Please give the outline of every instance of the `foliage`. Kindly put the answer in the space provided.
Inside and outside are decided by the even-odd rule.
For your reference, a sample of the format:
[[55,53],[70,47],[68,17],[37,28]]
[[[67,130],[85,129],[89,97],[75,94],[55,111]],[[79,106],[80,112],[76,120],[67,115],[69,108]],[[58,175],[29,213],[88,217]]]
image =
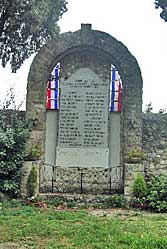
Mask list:
[[11,92],[11,98],[2,105],[0,112],[0,191],[8,194],[14,196],[18,195],[19,191],[21,175],[21,171],[24,160],[26,154],[25,149],[25,144],[27,140],[28,136],[28,130],[27,125],[25,121],[20,115],[19,110],[13,110],[9,109],[14,97]]
[[159,111],[160,114],[164,114],[166,111],[165,107],[164,110],[162,107]]
[[143,195],[139,193],[142,192],[142,188],[140,188],[140,185],[136,187],[136,183],[133,187],[134,196],[135,196],[131,201],[130,206],[137,207],[142,207],[142,206],[153,211],[158,212],[167,212],[167,176],[165,175],[158,175],[160,176],[155,176],[150,178],[146,183],[146,192],[145,190],[145,186],[144,189]]
[[37,185],[37,172],[34,166],[33,166],[28,177],[27,182],[27,186],[26,184],[27,190],[27,195],[30,197],[34,196],[36,191]]
[[28,198],[28,202],[31,204],[36,204],[37,207],[41,203],[46,204],[43,206],[53,207],[59,209],[57,210],[63,209],[74,208],[75,210],[80,209],[88,209],[97,208],[101,209],[116,208],[121,208],[126,207],[126,200],[123,195],[115,194],[105,199],[102,197],[100,198],[98,197],[97,201],[89,202],[81,202],[74,199],[67,199],[65,200],[60,197],[57,197],[49,200],[41,198],[42,197],[35,196]]
[[145,196],[146,192],[147,189],[145,180],[143,176],[144,175],[138,174],[137,175],[137,176],[133,184],[133,195],[138,198],[143,198]]
[[161,157],[159,156],[155,156],[152,160],[153,164],[156,165],[160,163],[161,161]]
[[147,209],[148,205],[147,207],[147,201],[146,197],[139,197],[141,198],[137,197],[133,197],[130,202],[129,205],[131,207],[142,209]]
[[146,108],[144,112],[147,113],[152,113],[153,109],[152,104],[151,102],[147,104],[146,107]]
[[142,159],[142,160],[147,158],[146,154],[142,149],[138,148],[135,146],[131,146],[131,149],[126,153],[125,158],[125,159],[129,159],[136,158]]
[[41,155],[42,154],[41,151],[39,144],[33,144],[32,146],[28,147],[26,151],[27,153],[27,159],[30,160],[34,160],[35,158],[35,160],[39,158]]
[[107,208],[115,208],[113,207],[121,208],[126,207],[126,201],[123,195],[114,194],[116,195],[112,195],[109,200],[108,200],[106,204]]
[[107,213],[102,210],[98,213],[98,210],[76,211],[57,211],[53,208],[36,208],[32,206],[19,205],[19,203],[11,206],[6,202],[0,204],[0,217],[1,231],[0,235],[1,239],[1,244],[3,243],[5,249],[5,242],[12,242],[19,248],[25,247],[28,248],[78,248],[83,249],[88,248],[92,249],[97,248],[138,249],[163,249],[167,248],[167,230],[165,229],[167,225],[167,214],[147,214],[140,212],[125,210],[114,210]]
[[66,0],[27,0],[29,1],[21,0],[0,0],[0,57],[2,61],[2,66],[5,67],[8,61],[10,61],[12,70],[14,72],[19,68],[26,58],[29,58],[32,54],[36,52],[52,37],[59,33],[59,29],[56,23],[66,10],[67,10],[66,5],[67,4]]
[[147,183],[147,200],[149,204],[148,204],[151,210],[154,210],[158,212],[167,212],[167,176],[165,175],[161,175],[159,176],[155,176],[150,179]]
[[166,23],[167,21],[167,1],[165,0],[155,0],[155,7],[156,9],[161,8],[160,18],[161,17]]

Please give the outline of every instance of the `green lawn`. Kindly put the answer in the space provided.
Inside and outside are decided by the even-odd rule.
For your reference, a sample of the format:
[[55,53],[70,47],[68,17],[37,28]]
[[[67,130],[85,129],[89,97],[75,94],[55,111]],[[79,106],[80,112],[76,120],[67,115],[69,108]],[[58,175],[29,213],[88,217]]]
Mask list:
[[113,211],[102,212],[101,216],[94,215],[88,210],[61,211],[57,210],[53,207],[47,208],[39,208],[27,206],[23,206],[19,203],[11,204],[7,203],[0,203],[0,244],[5,244],[7,242],[15,243],[20,246],[25,246],[25,248],[38,248],[42,249],[59,248],[80,248],[87,249],[92,248],[103,249],[107,248],[126,249],[158,249],[167,248],[167,214],[150,214],[140,213],[136,211],[131,212],[127,211],[111,212]]

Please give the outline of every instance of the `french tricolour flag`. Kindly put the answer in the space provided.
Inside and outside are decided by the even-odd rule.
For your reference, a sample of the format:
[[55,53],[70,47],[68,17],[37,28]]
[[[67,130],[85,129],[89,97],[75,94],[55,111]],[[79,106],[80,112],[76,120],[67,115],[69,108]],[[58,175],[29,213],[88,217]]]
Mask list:
[[47,109],[50,110],[58,110],[59,108],[59,79],[60,67],[60,63],[57,63],[51,74],[47,84]]
[[118,72],[115,67],[112,67],[111,72],[111,87],[110,91],[111,89],[110,100],[110,111],[113,112],[121,112],[122,110],[122,82],[119,74],[118,73]]

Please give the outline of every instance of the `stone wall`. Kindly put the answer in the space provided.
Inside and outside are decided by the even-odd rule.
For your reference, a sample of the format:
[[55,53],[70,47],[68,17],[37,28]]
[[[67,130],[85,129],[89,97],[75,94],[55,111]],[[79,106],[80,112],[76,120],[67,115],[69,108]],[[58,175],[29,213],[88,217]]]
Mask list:
[[38,161],[25,161],[24,164],[24,166],[22,170],[22,179],[20,189],[20,195],[22,199],[23,197],[23,199],[27,197],[27,180],[30,173],[33,167],[35,167],[37,174],[37,187],[35,191],[35,196],[38,192],[39,194],[40,179],[39,175],[40,167],[39,168],[40,162]]
[[[68,170],[64,168],[58,168],[54,171],[53,178],[53,190],[52,187],[52,180],[47,181],[47,177],[44,171],[44,167],[42,165],[42,161],[32,162],[25,162],[24,172],[24,176],[21,188],[22,196],[26,196],[26,181],[33,164],[37,169],[38,172],[40,169],[40,178],[43,179],[42,185],[40,181],[41,191],[44,192],[50,191],[57,192],[67,192],[71,189],[76,190],[79,194],[81,191],[81,174],[82,176],[82,189],[83,193],[108,193],[113,192],[114,188],[117,191],[123,191],[123,183],[124,185],[124,192],[127,198],[132,194],[132,185],[137,173],[145,174],[146,178],[153,175],[167,174],[167,114],[154,113],[143,114],[142,142],[144,151],[148,154],[148,160],[141,164],[125,164],[125,169],[123,173],[123,167],[118,167],[110,169],[87,169],[88,171],[86,173],[85,169],[74,168]],[[33,131],[31,133],[31,137],[37,140],[44,139],[39,132]],[[21,111],[21,116],[24,118],[25,113]],[[11,112],[7,114],[10,116]]]
[[128,201],[129,200],[130,200],[133,194],[132,192],[133,188],[133,184],[138,174],[142,174],[144,177],[144,167],[142,163],[133,164],[131,163],[127,163],[125,164],[124,181],[124,194]]
[[147,156],[147,160],[146,160],[139,164],[125,164],[124,179],[124,194],[128,200],[132,195],[132,189],[133,183],[138,173],[142,174],[146,180],[150,177],[162,174],[167,174],[167,114],[155,113],[143,113],[142,120],[142,139],[143,149]]
[[145,173],[146,177],[153,175],[166,174],[167,172],[167,112],[166,114],[156,113],[149,113],[147,114],[143,114],[143,134],[142,138],[143,142],[143,148],[146,153],[147,153],[148,157],[148,161],[145,161],[144,165],[145,167]]
[[40,173],[41,179],[43,179],[40,185],[40,191],[45,193],[49,192],[58,193],[72,193],[95,194],[108,194],[120,192],[123,192],[123,171],[121,165],[120,167],[116,167],[111,169],[97,168],[70,168],[54,167],[52,168],[53,178],[48,180],[46,171],[48,167],[42,167]]

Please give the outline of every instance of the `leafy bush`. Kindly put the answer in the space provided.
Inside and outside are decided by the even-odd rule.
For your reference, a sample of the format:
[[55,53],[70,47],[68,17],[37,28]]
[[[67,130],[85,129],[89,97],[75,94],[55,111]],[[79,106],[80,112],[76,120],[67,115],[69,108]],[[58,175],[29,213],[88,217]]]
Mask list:
[[[144,192],[143,189],[143,184],[141,180],[136,180],[133,187],[134,195],[136,197],[132,198],[130,205],[132,207],[142,207],[157,212],[167,212],[167,176],[165,175],[158,175],[160,176],[155,176],[150,178],[149,181],[146,182],[146,192],[144,186]],[[140,194],[140,190],[141,192],[143,194]]]
[[141,149],[138,148],[132,145],[132,148],[126,153],[125,158],[126,160],[134,158],[138,158],[142,160],[146,159],[147,157],[146,153]]
[[138,198],[141,198],[145,196],[147,187],[146,188],[146,183],[144,179],[143,175],[139,174],[137,174],[137,176],[133,184],[133,195]]
[[155,176],[150,179],[147,183],[147,196],[146,196],[148,203],[149,208],[152,210],[159,212],[167,212],[167,176],[165,175],[161,175],[159,176]]
[[0,191],[8,194],[13,197],[18,195],[20,186],[21,175],[21,171],[24,160],[26,154],[25,150],[25,146],[28,136],[28,129],[25,121],[20,115],[20,113],[17,109],[13,110],[9,109],[13,101],[13,97],[12,93],[10,99],[6,103],[1,106],[0,115]]
[[130,202],[129,205],[129,207],[140,209],[148,209],[148,206],[146,197],[139,198],[135,197],[133,197]]
[[31,145],[31,147],[27,147],[27,155],[26,160],[31,160],[29,161],[34,160],[38,160],[42,153],[41,152],[40,145],[38,144],[35,144]]
[[29,197],[30,197],[34,196],[37,186],[37,172],[34,166],[33,166],[28,177],[27,184],[27,193]]
[[106,204],[107,208],[109,208],[118,207],[116,208],[126,207],[126,201],[123,195],[122,195],[114,194],[116,195],[112,195],[109,199]]

